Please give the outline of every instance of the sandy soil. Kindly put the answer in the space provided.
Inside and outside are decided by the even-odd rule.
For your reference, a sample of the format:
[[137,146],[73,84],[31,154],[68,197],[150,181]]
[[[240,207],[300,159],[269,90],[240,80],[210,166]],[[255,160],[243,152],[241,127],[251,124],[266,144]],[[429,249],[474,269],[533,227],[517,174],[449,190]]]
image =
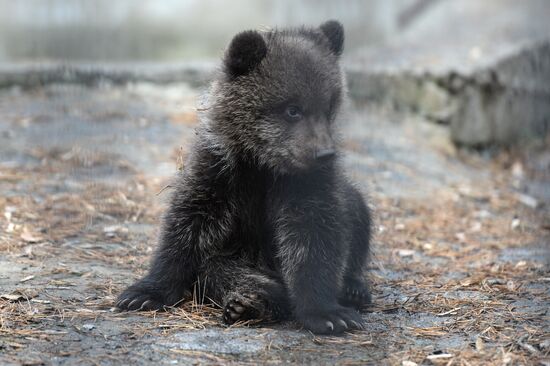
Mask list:
[[129,364],[277,364],[282,363],[360,365],[366,364],[523,365],[550,364],[550,219],[548,202],[534,194],[550,184],[550,152],[481,154],[458,151],[448,143],[446,127],[357,106],[346,116],[343,126],[348,172],[369,195],[376,214],[376,233],[371,275],[375,303],[363,313],[368,329],[338,337],[316,337],[292,323],[270,325],[239,324],[228,329],[220,324],[220,310],[195,300],[166,313],[117,313],[111,310],[116,294],[144,272],[155,243],[158,223],[166,198],[166,187],[185,155],[197,120],[195,109],[197,92],[182,84],[160,87],[142,83],[126,87],[57,85],[26,91],[15,88],[0,91],[0,364],[13,365],[67,364],[102,365]]

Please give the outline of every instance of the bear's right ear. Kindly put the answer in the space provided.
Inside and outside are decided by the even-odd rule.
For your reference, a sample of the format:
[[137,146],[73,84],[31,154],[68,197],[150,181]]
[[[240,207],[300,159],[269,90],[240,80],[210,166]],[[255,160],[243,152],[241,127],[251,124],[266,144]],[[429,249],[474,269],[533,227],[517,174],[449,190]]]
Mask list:
[[227,74],[233,77],[236,77],[247,73],[254,69],[263,59],[267,52],[267,46],[262,36],[256,31],[251,30],[242,32],[236,35],[231,42],[226,52],[224,60],[225,69]]
[[333,20],[329,20],[321,25],[320,28],[323,33],[329,41],[331,51],[336,55],[339,56],[342,54],[344,43],[344,30],[342,25],[340,22]]

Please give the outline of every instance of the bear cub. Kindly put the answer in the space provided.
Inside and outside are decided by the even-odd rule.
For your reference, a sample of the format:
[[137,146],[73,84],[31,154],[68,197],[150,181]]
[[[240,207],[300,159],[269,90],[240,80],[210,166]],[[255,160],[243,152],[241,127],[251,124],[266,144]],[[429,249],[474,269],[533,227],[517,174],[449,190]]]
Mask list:
[[272,321],[294,319],[307,329],[318,334],[337,334],[349,329],[361,329],[364,321],[357,311],[371,299],[364,278],[369,249],[371,220],[369,209],[360,193],[346,178],[340,165],[335,126],[345,94],[345,86],[338,59],[343,50],[344,30],[338,21],[328,21],[319,27],[264,31],[244,31],[233,38],[224,56],[223,66],[211,87],[206,115],[197,130],[197,137],[184,168],[177,180],[163,221],[157,250],[148,273],[119,296],[116,305],[120,310],[152,310],[174,305],[190,297],[194,286],[200,287],[201,296],[223,307],[223,321],[228,324],[249,319]]

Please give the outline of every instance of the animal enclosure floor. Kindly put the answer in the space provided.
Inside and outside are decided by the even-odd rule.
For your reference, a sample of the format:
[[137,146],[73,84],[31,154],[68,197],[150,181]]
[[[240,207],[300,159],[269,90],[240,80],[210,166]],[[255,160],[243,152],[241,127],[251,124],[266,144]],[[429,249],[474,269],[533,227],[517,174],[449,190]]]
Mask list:
[[345,164],[350,175],[369,196],[376,220],[370,278],[373,285],[373,303],[365,312],[366,329],[335,337],[319,337],[298,328],[296,324],[239,324],[228,328],[221,325],[219,308],[201,305],[200,297],[166,313],[118,313],[111,310],[117,294],[146,271],[166,197],[166,187],[182,162],[194,134],[197,92],[183,84],[162,86],[142,83],[123,87],[101,86],[92,89],[75,85],[54,85],[32,90],[7,89],[0,92],[0,365],[232,364],[278,363],[361,365],[365,364],[520,365],[550,364],[550,269],[548,198],[550,151],[539,151],[530,157],[503,153],[491,158],[456,150],[448,141],[446,127],[355,105],[342,123]]

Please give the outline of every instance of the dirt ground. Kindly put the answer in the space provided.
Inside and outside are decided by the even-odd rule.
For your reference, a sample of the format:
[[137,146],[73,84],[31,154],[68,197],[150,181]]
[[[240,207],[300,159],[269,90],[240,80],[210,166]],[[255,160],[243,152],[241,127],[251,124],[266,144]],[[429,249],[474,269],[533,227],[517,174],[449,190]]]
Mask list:
[[550,365],[550,151],[536,148],[530,153],[461,152],[448,143],[447,127],[366,107],[353,106],[342,124],[348,172],[369,196],[376,215],[376,230],[371,267],[374,303],[363,313],[368,328],[338,337],[317,337],[291,323],[268,325],[240,324],[227,328],[220,324],[220,309],[193,301],[166,313],[117,313],[111,308],[118,293],[146,271],[166,197],[166,187],[180,165],[196,126],[197,91],[182,84],[159,86],[144,83],[121,87],[103,85],[93,88],[70,85],[52,85],[35,90],[6,89],[0,91],[0,365],[229,364],[279,364],[284,363],[341,365],[388,364],[410,366],[417,364],[458,365]]

